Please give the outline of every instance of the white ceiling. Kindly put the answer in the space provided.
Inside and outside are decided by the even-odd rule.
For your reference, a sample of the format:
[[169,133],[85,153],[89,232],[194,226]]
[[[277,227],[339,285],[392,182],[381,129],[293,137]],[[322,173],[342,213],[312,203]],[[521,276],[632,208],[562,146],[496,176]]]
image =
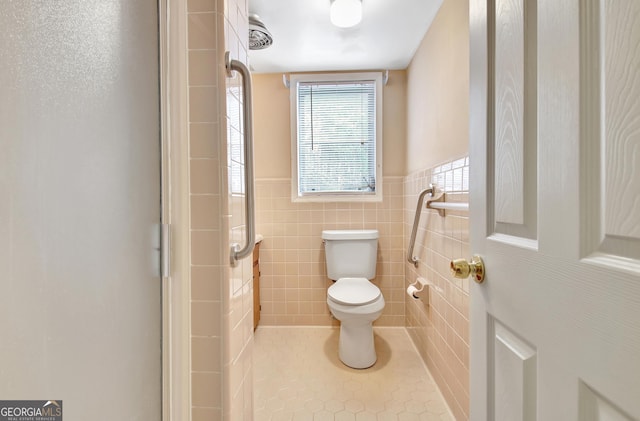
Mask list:
[[250,51],[250,62],[252,70],[257,73],[344,70],[405,69],[416,51],[443,0],[363,0],[363,19],[356,27],[343,29],[335,27],[329,21],[330,0],[249,0],[249,12],[258,15],[274,38],[274,44],[267,49]]

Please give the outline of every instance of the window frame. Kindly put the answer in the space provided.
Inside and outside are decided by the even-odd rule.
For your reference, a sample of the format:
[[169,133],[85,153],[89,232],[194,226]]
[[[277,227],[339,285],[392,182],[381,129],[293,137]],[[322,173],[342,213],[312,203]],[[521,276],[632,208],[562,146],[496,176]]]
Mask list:
[[[382,72],[355,72],[353,73],[314,73],[294,74],[290,75],[290,109],[291,131],[291,198],[293,202],[381,202],[383,198],[383,178],[382,163],[383,141],[382,137],[383,103],[383,77]],[[357,192],[327,193],[319,192],[299,194],[298,151],[298,87],[300,82],[316,82],[320,83],[333,82],[356,82],[358,81],[373,81],[375,88],[375,170],[376,183],[375,192]]]

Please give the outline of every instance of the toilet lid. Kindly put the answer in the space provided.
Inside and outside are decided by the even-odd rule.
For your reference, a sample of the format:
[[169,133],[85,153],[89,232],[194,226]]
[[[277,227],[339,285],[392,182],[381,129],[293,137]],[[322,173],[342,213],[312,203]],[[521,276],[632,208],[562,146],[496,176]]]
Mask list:
[[372,302],[380,296],[380,289],[365,278],[342,278],[328,288],[328,294],[330,298],[339,303],[347,305],[362,305]]

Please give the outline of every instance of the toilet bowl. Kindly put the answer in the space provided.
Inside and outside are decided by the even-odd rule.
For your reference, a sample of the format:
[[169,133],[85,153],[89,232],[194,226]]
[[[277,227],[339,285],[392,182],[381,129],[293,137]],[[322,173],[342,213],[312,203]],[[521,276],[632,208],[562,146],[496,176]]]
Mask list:
[[385,304],[384,299],[378,287],[365,278],[341,278],[328,289],[327,303],[331,312],[335,318],[341,321],[339,344],[339,358],[346,365],[353,368],[361,369],[371,367],[377,360],[374,344],[373,328],[372,324],[382,313]]
[[375,278],[378,230],[324,230],[322,236],[325,247],[327,273],[328,277],[336,282],[327,289],[327,304],[333,316],[341,322],[338,354],[342,362],[349,367],[361,369],[371,367],[377,360],[375,349],[372,323],[382,314],[385,302],[379,288],[369,281]]

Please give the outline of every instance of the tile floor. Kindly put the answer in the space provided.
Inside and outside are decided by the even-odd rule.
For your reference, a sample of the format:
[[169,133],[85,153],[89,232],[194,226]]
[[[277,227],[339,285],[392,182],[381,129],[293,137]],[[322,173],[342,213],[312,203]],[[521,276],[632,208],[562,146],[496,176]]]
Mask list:
[[342,364],[338,357],[339,328],[317,327],[259,327],[255,334],[254,363],[254,397],[255,421],[304,421],[308,420],[357,421],[380,421],[384,420],[413,421],[453,421],[454,419],[434,381],[420,358],[404,328],[383,327],[374,329],[378,360],[373,367],[363,370],[352,369]]

